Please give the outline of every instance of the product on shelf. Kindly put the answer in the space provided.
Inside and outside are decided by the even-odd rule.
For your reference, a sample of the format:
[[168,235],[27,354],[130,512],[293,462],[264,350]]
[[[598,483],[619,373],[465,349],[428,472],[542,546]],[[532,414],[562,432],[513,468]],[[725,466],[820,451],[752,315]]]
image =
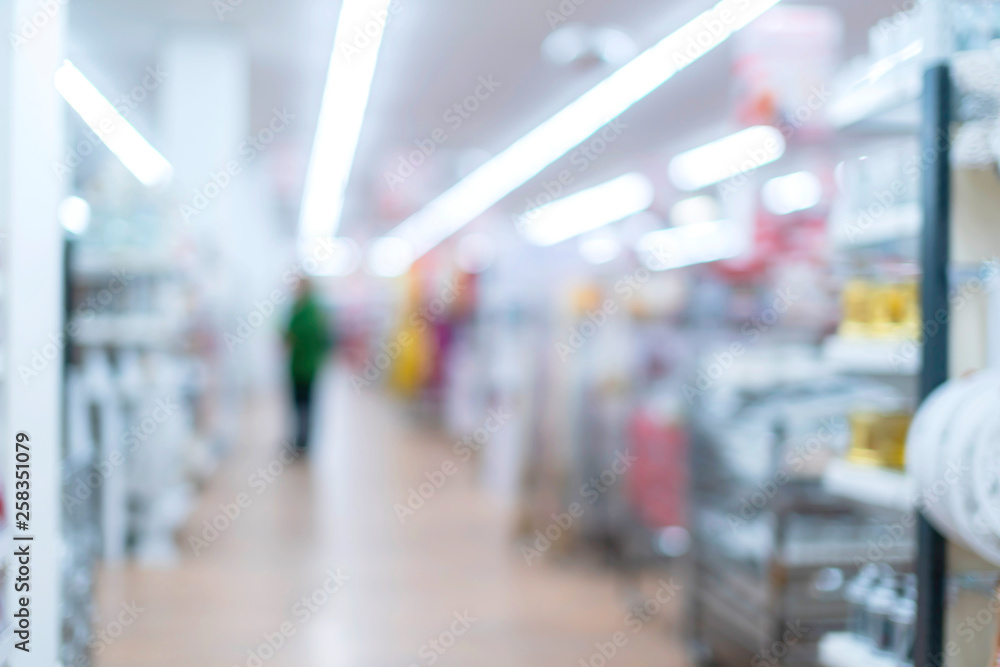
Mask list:
[[916,282],[887,283],[858,279],[848,281],[842,293],[843,319],[839,328],[839,335],[848,338],[898,339],[915,339],[919,337],[920,325],[919,290]]
[[851,447],[847,454],[847,460],[856,463],[902,469],[905,464],[905,450],[906,438],[912,416],[903,412],[893,412],[887,413],[871,411],[858,411],[851,414],[849,418],[851,429]]
[[946,383],[932,393],[917,412],[907,440],[907,471],[916,483],[921,509],[940,531],[955,541],[963,543],[988,561],[1000,565],[1000,527],[998,503],[1000,492],[1000,454],[996,446],[1000,433],[1000,371],[985,370]]
[[857,576],[846,585],[844,596],[849,606],[849,617],[848,632],[874,656],[892,658],[899,666],[912,664],[916,610],[916,580],[913,574],[900,575],[888,565],[869,564],[862,569]]

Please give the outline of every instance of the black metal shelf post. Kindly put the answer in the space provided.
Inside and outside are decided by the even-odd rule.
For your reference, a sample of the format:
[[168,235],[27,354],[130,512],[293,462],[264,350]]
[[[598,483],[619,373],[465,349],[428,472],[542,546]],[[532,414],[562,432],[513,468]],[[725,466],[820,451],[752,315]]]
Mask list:
[[[924,74],[923,86],[921,144],[924,168],[922,186],[923,223],[921,245],[922,285],[921,294],[922,318],[925,323],[936,322],[938,327],[925,327],[923,334],[922,367],[920,378],[920,397],[923,401],[932,391],[948,379],[948,321],[950,206],[950,165],[949,160],[951,109],[951,84],[948,64],[941,63],[930,66]],[[947,570],[945,538],[921,515],[918,522],[917,545],[918,608],[916,632],[915,667],[937,667],[943,663],[944,639],[945,587]]]

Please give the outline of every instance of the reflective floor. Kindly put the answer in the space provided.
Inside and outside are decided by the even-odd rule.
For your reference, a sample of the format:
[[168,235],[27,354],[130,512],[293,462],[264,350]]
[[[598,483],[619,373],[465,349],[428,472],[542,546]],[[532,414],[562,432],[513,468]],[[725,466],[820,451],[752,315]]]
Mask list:
[[[323,385],[316,448],[309,459],[285,463],[280,443],[281,405],[278,399],[258,401],[247,410],[242,444],[207,487],[182,539],[181,561],[176,567],[107,569],[101,573],[98,598],[102,616],[95,628],[95,664],[105,667],[249,666],[406,667],[414,665],[517,666],[593,665],[685,667],[679,636],[680,595],[663,595],[667,572],[626,578],[588,561],[548,560],[527,565],[512,537],[511,516],[478,486],[472,465],[463,466],[404,524],[393,507],[449,457],[450,443],[443,435],[420,428],[405,410],[379,394],[356,395],[341,372]],[[643,604],[655,613],[630,612],[630,605]]]

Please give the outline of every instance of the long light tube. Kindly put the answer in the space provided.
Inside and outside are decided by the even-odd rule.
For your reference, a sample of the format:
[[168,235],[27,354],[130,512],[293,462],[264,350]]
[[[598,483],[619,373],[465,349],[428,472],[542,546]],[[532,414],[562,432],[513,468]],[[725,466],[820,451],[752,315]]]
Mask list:
[[648,233],[639,240],[636,249],[647,268],[658,271],[672,269],[734,257],[741,253],[746,245],[745,234],[729,219],[696,223],[676,228],[670,228]]
[[630,173],[607,182],[556,201],[528,213],[520,219],[520,227],[525,237],[532,243],[543,246],[555,244],[580,234],[620,220],[647,209],[654,199],[654,188],[649,179],[638,173]]
[[346,191],[363,123],[388,13],[389,0],[343,0],[340,12],[305,184],[299,224],[300,240],[307,241],[321,237],[334,237],[339,226]]
[[780,0],[723,0],[636,57],[549,119],[541,124],[400,224],[391,234],[409,242],[416,257],[422,255],[539,173],[547,166],[656,89],[675,74],[711,50]]
[[809,171],[802,171],[771,179],[764,184],[761,193],[762,202],[767,210],[778,215],[783,215],[810,208],[818,204],[822,198],[822,185],[818,177]]
[[672,182],[679,188],[690,191],[697,190],[760,167],[776,160],[785,152],[785,142],[782,133],[773,126],[761,126],[751,127],[675,156],[669,164],[668,174]]
[[66,60],[56,71],[54,78],[55,87],[60,94],[117,158],[146,186],[153,187],[168,183],[172,176],[172,166],[115,108],[100,92],[70,61]]

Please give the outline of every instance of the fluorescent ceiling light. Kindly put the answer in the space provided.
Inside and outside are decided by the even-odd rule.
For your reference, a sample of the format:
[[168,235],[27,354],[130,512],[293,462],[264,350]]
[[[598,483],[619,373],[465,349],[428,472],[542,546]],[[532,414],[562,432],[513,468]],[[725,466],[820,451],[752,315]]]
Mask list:
[[[343,0],[340,12],[305,184],[299,224],[300,239],[334,236],[339,226],[347,186],[368,102],[390,0]],[[364,43],[358,39],[359,30],[364,38]],[[376,29],[367,30],[370,25]]]
[[710,195],[702,195],[677,202],[670,210],[670,221],[675,227],[721,219],[721,213],[718,201]]
[[[351,275],[360,266],[362,259],[361,249],[356,242],[349,238],[335,238],[323,243],[327,253],[325,260],[320,260],[315,270],[309,273],[318,276],[335,276],[339,277]],[[319,253],[314,249],[312,253],[307,253],[303,248],[303,255],[309,255],[316,259]]]
[[58,218],[65,229],[76,235],[80,235],[85,232],[89,224],[91,217],[91,209],[87,201],[77,196],[71,196],[64,199],[61,203],[58,209]]
[[679,189],[691,191],[697,190],[749,171],[774,161],[784,153],[785,143],[782,133],[772,126],[754,126],[675,156],[669,164],[669,178]]
[[606,232],[611,230],[601,230],[581,238],[578,247],[579,255],[589,263],[597,265],[606,263],[613,260],[619,256],[622,246],[621,242],[617,234]]
[[733,222],[726,220],[719,220],[699,223],[652,232],[641,238],[636,248],[646,267],[652,270],[659,271],[726,259],[737,256],[745,248],[745,238],[740,228]]
[[577,235],[623,219],[647,209],[653,201],[654,187],[646,177],[638,173],[630,173],[589,189],[577,193],[528,212],[520,220],[522,234],[532,243],[543,246],[555,244]]
[[763,204],[768,211],[778,215],[783,215],[810,208],[819,203],[822,197],[822,186],[817,176],[807,171],[802,171],[771,179],[764,184],[761,194]]
[[394,277],[402,275],[408,270],[414,259],[411,246],[403,239],[392,237],[382,237],[372,241],[368,249],[367,258],[367,267],[373,275],[383,277]]
[[168,161],[148,143],[99,91],[70,61],[66,60],[56,71],[54,78],[55,87],[60,94],[119,160],[146,186],[152,187],[168,183],[172,175],[172,168]]
[[724,41],[731,35],[778,2],[778,0],[723,0],[716,5],[639,55],[565,108],[537,127],[399,225],[391,234],[411,242],[416,256],[422,255],[536,175],[561,156],[653,91],[679,71]]
[[872,64],[867,75],[855,85],[864,84],[871,84],[876,82],[881,78],[898,67],[903,63],[922,54],[924,45],[923,39],[917,39],[902,49]]

